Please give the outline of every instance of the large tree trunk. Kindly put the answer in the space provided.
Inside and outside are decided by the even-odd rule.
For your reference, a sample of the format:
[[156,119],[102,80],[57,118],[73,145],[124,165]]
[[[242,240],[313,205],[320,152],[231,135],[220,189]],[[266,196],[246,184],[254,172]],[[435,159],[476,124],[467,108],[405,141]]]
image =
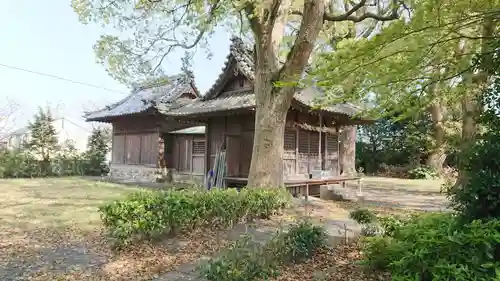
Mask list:
[[441,174],[443,171],[443,165],[446,158],[445,139],[445,133],[443,115],[443,107],[437,102],[431,105],[429,109],[431,117],[432,123],[433,144],[425,164]]
[[[265,103],[261,106],[257,107],[256,112],[254,141],[251,164],[248,182],[248,186],[253,187],[278,187],[283,185],[283,155],[284,135],[286,115],[288,110],[274,100],[267,99]],[[266,91],[262,88],[257,90]]]
[[458,178],[455,184],[455,188],[462,188],[467,184],[468,180],[467,172],[465,167],[467,162],[467,156],[465,152],[469,150],[474,143],[476,139],[477,129],[477,124],[476,119],[479,112],[474,99],[476,95],[481,93],[469,94],[464,95],[462,102],[462,130],[460,148],[460,152],[458,162]]
[[356,126],[348,126],[343,128],[340,134],[340,155],[341,171],[342,175],[355,175],[356,173],[355,161],[356,145]]
[[[248,179],[248,187],[278,187],[283,185],[283,154],[284,132],[286,117],[288,111],[296,89],[296,84],[300,78],[308,61],[323,24],[323,16],[325,12],[324,2],[316,0],[305,0],[302,12],[302,21],[293,45],[283,65],[280,64],[279,47],[283,39],[283,32],[291,6],[291,2],[273,0],[266,4],[264,8],[269,14],[264,21],[260,22],[251,17],[250,21],[256,44],[255,74],[254,89],[256,101],[256,109],[255,130],[252,157]],[[283,82],[282,86],[277,86],[275,82]]]
[[469,180],[465,166],[468,160],[465,152],[469,150],[475,143],[478,130],[477,118],[479,118],[484,106],[481,102],[481,98],[488,85],[488,80],[491,74],[492,52],[492,47],[491,43],[495,27],[495,21],[491,15],[484,18],[482,34],[481,53],[482,55],[480,67],[480,71],[474,74],[470,73],[466,73],[464,80],[471,85],[468,92],[464,94],[462,101],[462,135],[458,167],[458,178],[455,184],[454,188],[464,188],[467,184]]

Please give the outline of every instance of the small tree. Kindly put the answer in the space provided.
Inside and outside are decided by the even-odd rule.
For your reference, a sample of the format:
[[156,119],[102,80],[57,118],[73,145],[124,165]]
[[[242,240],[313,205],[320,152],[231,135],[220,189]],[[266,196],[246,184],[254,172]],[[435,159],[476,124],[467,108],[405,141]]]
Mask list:
[[[470,220],[479,219],[488,219],[495,218],[500,219],[500,158],[497,156],[500,155],[500,52],[498,47],[500,47],[500,39],[495,46],[496,53],[492,65],[492,71],[495,75],[490,88],[484,94],[480,103],[485,105],[485,109],[478,121],[485,129],[476,142],[469,150],[460,152],[464,155],[465,162],[463,170],[468,179],[468,183],[463,188],[455,187],[448,190],[448,194],[453,204],[455,210],[462,214],[465,218]],[[497,247],[497,256],[500,257],[500,247]]]
[[105,129],[95,128],[90,136],[88,140],[87,154],[89,161],[89,169],[88,173],[91,175],[100,175],[109,173],[109,168],[106,162],[106,155],[109,150],[109,135]]
[[54,119],[49,109],[45,110],[39,108],[38,112],[34,115],[34,120],[29,124],[30,136],[25,145],[28,150],[35,155],[40,157],[42,160],[42,173],[46,175],[50,162],[52,156],[57,153],[59,147],[58,144],[57,132],[53,124]]

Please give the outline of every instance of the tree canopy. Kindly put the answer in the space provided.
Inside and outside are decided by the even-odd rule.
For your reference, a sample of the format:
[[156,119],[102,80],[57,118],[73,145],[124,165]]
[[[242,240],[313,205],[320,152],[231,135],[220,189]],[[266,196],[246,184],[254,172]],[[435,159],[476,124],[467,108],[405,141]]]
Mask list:
[[[388,24],[373,37],[345,40],[335,46],[335,52],[325,52],[317,57],[316,70],[313,74],[320,84],[330,92],[330,101],[334,103],[343,100],[369,102],[375,99],[378,106],[373,108],[375,115],[392,115],[391,110],[404,111],[408,116],[418,112],[437,100],[446,104],[453,104],[459,101],[461,96],[472,85],[463,78],[485,68],[490,60],[493,51],[489,44],[499,34],[495,27],[498,20],[498,1],[471,1],[417,0],[407,4],[410,8],[406,16]],[[345,92],[345,80],[355,80],[354,89]],[[437,88],[439,88],[439,94],[435,94]]]

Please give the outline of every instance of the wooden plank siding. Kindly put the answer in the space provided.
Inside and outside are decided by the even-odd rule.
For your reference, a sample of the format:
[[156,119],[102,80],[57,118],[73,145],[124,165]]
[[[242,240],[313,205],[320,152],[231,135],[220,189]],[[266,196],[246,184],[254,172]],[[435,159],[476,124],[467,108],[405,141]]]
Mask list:
[[[284,135],[283,172],[284,179],[288,179],[307,178],[309,174],[316,170],[330,170],[332,175],[338,175],[338,150],[337,135],[326,133],[321,133],[298,128],[286,128]],[[207,133],[208,141],[206,145],[209,152],[206,160],[209,164],[206,170],[212,169],[215,157],[223,142],[225,140],[227,153],[228,177],[247,177],[249,172],[253,148],[254,126],[254,114],[236,114],[230,116],[210,117],[207,122]],[[307,115],[307,114],[291,111],[288,118],[297,119],[310,119],[307,123],[312,124],[313,117]],[[305,115],[300,118],[299,115]]]
[[168,167],[176,169],[179,173],[183,173],[199,175],[203,175],[205,172],[205,135],[185,135],[175,134],[168,137],[173,140],[170,142],[172,146],[171,150],[172,156],[171,165]]
[[214,117],[210,118],[207,123],[207,136],[209,139],[207,146],[208,151],[210,152],[208,161],[209,165],[206,170],[212,169],[217,151],[219,151],[223,142],[225,142],[228,153],[227,155],[228,169],[228,175],[235,176],[247,176],[250,168],[253,145],[254,119],[253,114],[240,114],[242,115]]
[[157,164],[158,146],[157,142],[158,138],[158,133],[137,133],[116,133],[113,135],[112,146],[112,163],[118,164],[141,165],[154,166]]

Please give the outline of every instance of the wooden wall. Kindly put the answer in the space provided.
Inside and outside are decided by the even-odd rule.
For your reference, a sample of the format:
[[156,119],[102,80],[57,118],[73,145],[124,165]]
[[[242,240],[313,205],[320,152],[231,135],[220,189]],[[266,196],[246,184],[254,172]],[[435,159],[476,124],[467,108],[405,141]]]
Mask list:
[[158,143],[160,136],[157,127],[157,121],[155,116],[137,116],[135,117],[124,117],[116,120],[113,124],[112,155],[112,163],[117,164],[139,165],[150,166],[157,166],[159,149]]
[[239,76],[235,76],[228,81],[221,92],[221,96],[223,96],[230,93],[234,91],[248,89],[252,89],[252,82],[250,82],[247,78],[242,75],[237,75]]
[[112,163],[120,164],[155,166],[157,164],[158,156],[158,145],[157,145],[159,134],[157,133],[142,133],[134,132],[132,133],[122,133],[113,135],[112,146]]
[[[338,139],[337,135],[322,133],[311,131],[295,128],[286,128],[284,138],[284,153],[283,157],[284,165],[284,177],[289,179],[306,177],[314,170],[330,170],[332,175],[338,175]],[[249,172],[253,146],[254,126],[254,114],[241,114],[231,116],[210,118],[207,127],[207,133],[208,141],[207,146],[209,153],[209,169],[213,168],[215,157],[224,140],[226,141],[228,156],[228,176],[239,177],[247,177]],[[306,114],[294,111],[290,111],[289,120],[301,120],[301,118],[312,118],[307,124],[316,125],[320,121],[312,122],[315,116],[310,117]]]
[[186,173],[198,175],[203,175],[205,172],[205,135],[173,134],[168,134],[168,137],[171,139],[166,146],[171,145],[171,149],[168,150],[171,155],[169,163],[167,167],[176,169],[179,173]]
[[207,129],[207,135],[209,139],[207,146],[209,153],[209,168],[213,168],[216,154],[225,139],[226,147],[228,154],[228,176],[247,176],[249,171],[253,144],[254,120],[253,114],[242,114],[240,115],[236,115],[221,117],[214,117],[209,119]]

